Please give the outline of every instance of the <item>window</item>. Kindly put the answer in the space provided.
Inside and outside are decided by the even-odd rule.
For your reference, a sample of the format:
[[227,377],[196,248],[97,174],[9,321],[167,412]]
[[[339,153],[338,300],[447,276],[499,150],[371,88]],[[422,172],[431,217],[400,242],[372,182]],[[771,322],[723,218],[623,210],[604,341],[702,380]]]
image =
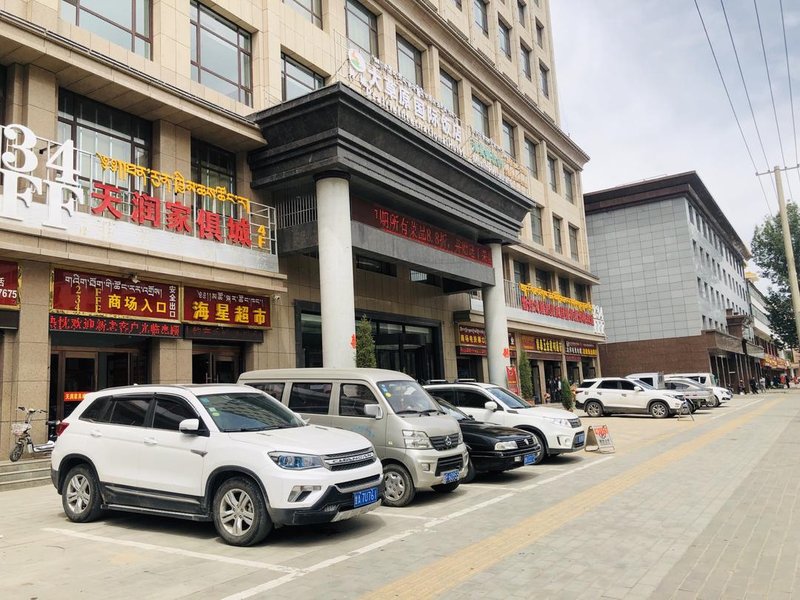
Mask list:
[[351,416],[366,417],[365,406],[373,404],[377,405],[378,401],[372,391],[366,385],[350,383],[341,384],[339,400],[339,415],[344,416]]
[[145,422],[145,418],[149,408],[150,401],[150,397],[128,397],[124,398],[115,398],[113,402],[113,408],[108,422],[114,424],[143,427]]
[[550,290],[551,286],[551,273],[547,271],[540,269],[536,269],[536,285],[541,289]]
[[261,382],[257,383],[246,383],[249,385],[268,394],[278,401],[280,402],[282,398],[284,389],[286,384],[282,382]]
[[538,180],[538,165],[537,148],[538,144],[526,138],[524,143],[525,147],[525,151],[526,167],[534,178]]
[[415,47],[401,36],[397,36],[397,64],[399,74],[409,81],[421,87],[423,86],[422,63],[422,52]]
[[525,45],[521,43],[520,46],[520,67],[523,73],[528,80],[532,80],[531,61],[531,51]]
[[356,268],[389,276],[396,277],[396,265],[389,262],[361,255],[356,255],[355,262]]
[[488,27],[487,4],[482,0],[473,0],[474,23],[482,30],[484,34],[488,36]]
[[588,293],[588,286],[581,284],[575,283],[575,293],[576,299],[582,302],[589,302]]
[[441,97],[441,101],[444,107],[456,116],[460,116],[459,101],[459,85],[458,81],[442,70],[440,73]]
[[460,0],[453,0],[454,3],[456,7],[460,10],[462,10],[462,1]]
[[619,382],[616,380],[604,380],[597,385],[598,389],[619,389]]
[[[196,139],[192,139],[191,154],[191,164],[192,180],[212,188],[223,187],[229,192],[236,194],[236,159],[235,154]],[[195,195],[194,202],[195,209],[202,209],[238,219],[240,218],[241,206],[235,203],[218,201],[213,197],[209,196],[203,197]]]
[[[117,174],[110,176],[106,172],[105,177],[93,170],[94,154],[99,153],[115,159],[146,167],[150,167],[151,123],[126,113],[60,88],[59,92],[58,141],[62,143],[70,139],[75,140],[78,149],[93,156],[89,161],[83,153],[78,155],[78,166],[82,183],[88,187],[93,179],[101,180],[125,190],[138,190],[145,191],[149,188],[144,178],[122,177]],[[130,205],[121,209],[129,215]]]
[[562,277],[558,277],[559,287],[559,292],[562,296],[567,297],[571,297],[570,290],[570,282],[568,278]]
[[548,156],[547,159],[549,180],[549,184],[552,191],[558,193],[558,181],[556,163],[556,159],[551,156]]
[[537,43],[539,47],[544,48],[544,27],[542,23],[537,20],[536,23],[536,37]]
[[192,79],[244,104],[252,105],[252,97],[251,34],[240,27],[217,14],[195,0],[192,0],[190,9],[191,21],[191,55]]
[[571,203],[575,204],[574,191],[574,177],[573,173],[569,169],[563,169],[564,185],[564,197]]
[[523,283],[529,283],[529,268],[528,264],[518,261],[513,261],[514,277],[514,282],[518,284]]
[[483,409],[485,405],[490,399],[478,392],[464,390],[460,390],[458,396],[458,406],[468,408]]
[[473,129],[487,137],[490,137],[489,120],[489,107],[473,95],[472,99],[473,115]]
[[562,234],[562,219],[553,215],[554,249],[555,247],[556,252],[563,253]]
[[68,22],[97,34],[114,43],[122,46],[150,60],[152,54],[151,21],[151,0],[116,0],[112,2],[102,2],[98,0],[61,0],[61,18]]
[[290,6],[319,28],[322,28],[322,17],[321,0],[284,0],[284,3]]
[[186,419],[197,419],[198,415],[182,398],[162,396],[158,396],[156,400],[156,404],[153,416],[152,428],[178,431],[180,422]]
[[368,54],[378,56],[377,29],[377,17],[356,0],[346,0],[345,8],[346,16],[346,28],[347,38],[352,46],[359,48]]
[[282,53],[281,55],[282,93],[282,99],[285,101],[294,99],[321,88],[324,86],[324,78],[307,67],[305,67],[288,56]]
[[112,397],[103,397],[95,400],[80,416],[80,420],[83,420],[93,422],[107,422],[109,409],[111,407],[113,399]]
[[523,2],[517,1],[518,12],[518,19],[520,24],[524,27],[526,27],[527,13],[527,5]]
[[618,388],[625,391],[633,391],[636,385],[633,381],[627,380],[619,380],[618,383]]
[[328,414],[332,385],[331,383],[293,383],[289,398],[289,408],[296,412],[318,414]]
[[569,228],[569,236],[570,250],[571,258],[575,260],[579,260],[578,239],[578,228],[570,225]]
[[550,94],[549,77],[549,70],[544,64],[540,63],[539,67],[540,75],[540,86],[542,93],[545,97],[549,98]]
[[535,206],[531,211],[531,228],[533,241],[540,244],[543,244],[542,209],[540,206]]
[[505,54],[507,58],[511,59],[511,45],[510,28],[502,20],[498,20],[498,37],[500,50]]
[[502,136],[503,150],[514,159],[516,157],[515,127],[511,124],[504,120],[502,122]]

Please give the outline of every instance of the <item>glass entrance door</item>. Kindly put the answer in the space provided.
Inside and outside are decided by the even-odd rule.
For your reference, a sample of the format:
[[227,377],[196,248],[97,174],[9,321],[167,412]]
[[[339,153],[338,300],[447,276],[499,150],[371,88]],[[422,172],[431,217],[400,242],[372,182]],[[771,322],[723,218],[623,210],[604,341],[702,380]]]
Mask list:
[[192,383],[235,383],[241,373],[241,353],[238,347],[215,347],[211,348],[195,349],[192,359]]

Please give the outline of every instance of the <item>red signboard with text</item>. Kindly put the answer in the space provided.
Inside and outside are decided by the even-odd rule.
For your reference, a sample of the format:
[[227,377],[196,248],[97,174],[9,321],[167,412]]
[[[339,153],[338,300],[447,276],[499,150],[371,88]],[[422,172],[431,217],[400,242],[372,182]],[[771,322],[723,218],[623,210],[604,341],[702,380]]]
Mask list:
[[19,267],[16,263],[0,261],[0,309],[18,309],[20,305],[19,282]]
[[266,329],[271,326],[270,304],[268,297],[246,295],[239,293],[188,287],[184,287],[183,306],[183,322],[211,325]]
[[49,330],[54,331],[85,332],[93,333],[176,338],[182,336],[182,326],[178,323],[137,319],[114,318],[78,315],[51,314],[49,318]]
[[135,277],[130,279],[58,269],[53,269],[51,308],[53,313],[92,316],[98,316],[175,322],[179,321],[178,307],[179,287],[175,285],[140,281]]

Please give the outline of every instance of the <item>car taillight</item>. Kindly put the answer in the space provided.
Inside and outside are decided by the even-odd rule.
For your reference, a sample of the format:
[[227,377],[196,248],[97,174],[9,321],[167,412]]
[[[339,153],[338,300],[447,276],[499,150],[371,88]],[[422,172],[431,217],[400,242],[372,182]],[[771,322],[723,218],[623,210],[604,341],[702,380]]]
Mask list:
[[56,426],[55,432],[57,437],[61,435],[67,428],[69,426],[69,422],[61,421],[60,421]]

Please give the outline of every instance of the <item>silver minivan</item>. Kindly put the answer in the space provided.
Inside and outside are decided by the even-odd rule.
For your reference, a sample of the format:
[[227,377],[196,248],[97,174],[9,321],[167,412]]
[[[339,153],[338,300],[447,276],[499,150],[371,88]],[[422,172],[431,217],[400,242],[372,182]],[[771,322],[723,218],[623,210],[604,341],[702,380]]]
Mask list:
[[452,492],[467,473],[468,455],[457,421],[441,412],[440,408],[427,392],[412,378],[402,373],[388,370],[356,368],[351,369],[298,368],[294,369],[272,369],[244,372],[237,381],[264,391],[315,424],[336,427],[359,433],[371,441],[383,465],[385,489],[383,503],[389,506],[404,506],[412,501],[417,489],[428,487],[440,492]]

